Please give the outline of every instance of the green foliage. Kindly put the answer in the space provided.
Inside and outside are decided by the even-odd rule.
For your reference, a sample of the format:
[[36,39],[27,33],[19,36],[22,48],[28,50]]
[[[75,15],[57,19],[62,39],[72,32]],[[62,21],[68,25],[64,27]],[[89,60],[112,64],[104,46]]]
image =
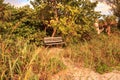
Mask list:
[[0,78],[1,80],[12,79],[28,80],[32,79],[37,80],[41,79],[44,80],[50,79],[50,76],[59,72],[62,70],[66,69],[66,67],[62,61],[59,55],[51,55],[52,53],[47,52],[46,53],[47,49],[38,47],[34,44],[30,44],[29,45],[28,40],[24,40],[24,38],[23,38],[18,37],[13,40],[14,39],[8,39],[2,40],[0,37],[0,46],[1,44],[0,51]]
[[100,63],[95,66],[96,71],[102,74],[102,73],[107,72],[112,70],[107,64],[100,62],[98,62]]
[[[66,0],[58,1],[48,1],[36,0],[30,3],[34,6],[34,7],[36,14],[39,17],[36,19],[41,19],[44,23],[45,24],[49,27],[53,27],[52,28],[57,30],[55,34],[57,34],[54,36],[58,36],[56,35],[60,34],[65,37],[67,38],[69,34],[73,37],[75,36],[76,37],[81,38],[82,34],[85,32],[89,32],[93,23],[95,17],[99,16],[99,14],[98,13],[94,11],[94,9],[96,6],[97,2],[93,3],[91,3],[91,2],[87,0],[83,1],[85,0],[71,1]],[[37,5],[37,6],[34,5],[38,4]],[[54,30],[53,33],[55,32]]]
[[[106,36],[108,35],[102,34],[98,36],[96,35],[91,41],[87,42],[78,43],[80,44],[78,45],[79,44],[71,45],[72,46],[67,49],[70,50],[64,53],[64,57],[70,58],[73,62],[74,60],[74,63],[79,65],[80,64],[84,65],[86,67],[92,68],[94,70],[100,73],[110,72],[111,71],[115,69],[118,69],[118,71],[120,67],[119,64],[120,58],[119,60],[120,55],[119,52],[120,54],[119,44],[120,46],[119,39],[120,41],[119,35],[120,33],[114,33],[111,35],[111,37]],[[119,32],[119,30],[114,31],[117,32],[117,31]],[[115,35],[117,36],[114,36]]]
[[[5,37],[6,36],[13,33],[14,37],[24,37],[22,38],[27,39],[31,42],[35,42],[37,46],[38,45],[42,45],[43,44],[42,40],[44,36],[61,36],[65,38],[66,42],[70,43],[71,42],[75,40],[76,40],[77,43],[82,38],[84,38],[84,34],[89,34],[92,28],[94,19],[95,18],[99,16],[99,13],[95,12],[94,10],[95,6],[96,8],[97,2],[91,3],[90,1],[86,0],[77,0],[73,1],[63,0],[61,1],[57,0],[53,1],[45,0],[35,0],[30,2],[33,6],[33,9],[26,5],[26,6],[19,8],[14,8],[14,6],[10,6],[9,4],[6,4],[1,1],[1,4],[4,6],[1,6],[0,11],[1,9],[0,15],[1,19],[0,22],[1,30],[0,34]],[[69,36],[72,39],[70,39],[68,41]],[[70,36],[68,35],[72,35]],[[50,29],[52,30],[49,30]]]
[[10,11],[11,15],[9,15],[8,20],[5,16],[4,18],[4,15],[8,12],[4,12],[6,13],[3,15],[3,18],[1,18],[0,23],[0,35],[3,36],[1,37],[5,39],[5,38],[7,39],[8,37],[12,39],[12,38],[23,37],[23,38],[28,40],[30,43],[34,43],[33,42],[37,44],[35,45],[39,45],[39,46],[43,44],[42,39],[44,35],[45,37],[45,32],[41,30],[40,31],[40,26],[42,25],[40,20],[38,21],[35,20],[35,13],[33,12],[33,8],[32,10],[29,6],[25,6],[21,8],[12,8],[6,7],[7,5],[5,6],[6,10],[3,10],[3,12],[7,10],[8,11]]
[[111,6],[112,9],[110,10],[112,10],[114,15],[118,17],[118,24],[117,25],[120,30],[120,8],[119,3],[120,5],[120,0],[106,0],[104,1],[108,3],[107,4]]
[[[60,59],[56,57],[57,58],[51,58],[47,64],[46,68],[47,67],[48,67],[47,71],[51,72],[49,73],[55,74],[62,70],[66,68],[66,67]],[[59,69],[58,70],[58,68],[59,68]]]
[[[97,35],[92,35],[93,39],[92,40],[88,42],[84,42],[80,43],[81,39],[85,41],[90,39],[90,33],[94,33],[92,29],[94,21],[95,18],[100,16],[99,13],[94,11],[95,5],[96,7],[97,2],[93,3],[92,3],[88,0],[37,0],[31,1],[32,6],[33,4],[34,9],[32,9],[28,6],[26,6],[19,8],[15,8],[15,7],[8,4],[3,3],[4,0],[0,0],[0,54],[0,80],[12,80],[10,79],[17,80],[50,80],[52,75],[57,73],[67,68],[66,67],[61,58],[68,57],[74,62],[78,62],[78,63],[83,61],[86,67],[90,67],[101,73],[109,71],[109,69],[114,69],[112,68],[117,67],[119,68],[120,57],[119,52],[120,54],[119,43],[120,39],[119,39],[118,35],[120,35],[118,30],[113,31],[114,35],[111,36],[113,37],[108,37],[105,35],[101,35],[97,38],[96,39]],[[52,55],[52,52],[49,52],[49,49],[47,49],[40,46],[43,45],[43,38],[46,36],[51,36],[51,33],[55,33],[54,37],[55,36],[61,36],[65,39],[67,43],[72,43],[70,48],[68,47],[71,51],[72,52],[64,53],[63,55],[56,52],[57,54]],[[115,20],[115,18],[111,16],[112,17],[104,17],[109,21],[107,22],[111,22]],[[49,28],[51,29],[53,30],[49,30]]]

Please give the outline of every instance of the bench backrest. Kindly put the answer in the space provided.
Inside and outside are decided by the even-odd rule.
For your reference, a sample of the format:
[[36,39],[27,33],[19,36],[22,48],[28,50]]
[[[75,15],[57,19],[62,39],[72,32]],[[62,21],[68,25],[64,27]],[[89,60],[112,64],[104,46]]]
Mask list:
[[45,37],[44,40],[45,45],[46,44],[51,43],[58,43],[63,42],[62,37]]

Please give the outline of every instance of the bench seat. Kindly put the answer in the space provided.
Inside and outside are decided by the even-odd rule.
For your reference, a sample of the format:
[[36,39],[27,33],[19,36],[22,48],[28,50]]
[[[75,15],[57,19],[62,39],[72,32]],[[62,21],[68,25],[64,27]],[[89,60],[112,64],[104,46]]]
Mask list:
[[44,44],[46,45],[50,45],[48,46],[53,45],[65,44],[65,43],[62,38],[63,37],[44,37]]

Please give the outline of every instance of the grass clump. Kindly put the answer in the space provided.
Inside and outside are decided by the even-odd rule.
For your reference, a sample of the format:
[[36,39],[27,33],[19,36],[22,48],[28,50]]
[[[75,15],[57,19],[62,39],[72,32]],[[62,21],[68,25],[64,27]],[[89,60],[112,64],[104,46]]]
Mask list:
[[1,45],[0,50],[0,80],[50,80],[52,75],[59,72],[60,70],[64,70],[66,67],[61,60],[61,57],[58,55],[53,55],[49,54],[48,50],[46,48],[38,47],[37,46],[33,44],[29,44],[27,40],[24,39],[19,37],[20,38],[12,39],[9,38],[2,40],[2,37],[0,40],[1,43],[0,44]]
[[108,36],[104,34],[99,34],[101,35],[94,36],[94,38],[88,42],[87,41],[83,42],[81,42],[78,44],[73,44],[64,48],[62,52],[60,51],[54,51],[54,49],[53,48],[51,52],[50,49],[42,47],[39,47],[32,43],[31,45],[28,40],[25,39],[20,37],[14,38],[12,38],[12,36],[8,38],[4,38],[0,37],[0,46],[1,44],[0,51],[0,80],[43,80],[51,80],[52,75],[56,74],[63,70],[67,68],[67,66],[68,65],[64,64],[63,58],[66,59],[68,59],[74,62],[74,64],[77,64],[81,66],[90,68],[102,74],[102,73],[109,72],[116,69],[116,70],[120,70],[120,40],[119,33],[114,33],[110,35],[112,36]]
[[80,43],[76,45],[76,44],[71,46],[69,50],[69,53],[64,54],[65,57],[69,57],[74,63],[78,64],[78,65],[82,63],[82,66],[91,68],[92,69],[100,73],[110,72],[111,71],[116,69],[119,70],[120,68],[120,41],[119,33],[114,33],[112,34],[110,35],[112,36],[107,36],[106,34],[102,34],[95,36],[96,37],[92,39],[92,40],[88,42],[86,41],[81,43],[80,41]]

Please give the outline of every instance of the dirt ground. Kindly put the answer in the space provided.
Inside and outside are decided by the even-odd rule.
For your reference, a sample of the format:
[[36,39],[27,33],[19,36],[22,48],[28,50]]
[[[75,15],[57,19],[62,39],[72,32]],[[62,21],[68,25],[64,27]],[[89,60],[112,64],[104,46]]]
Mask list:
[[68,61],[67,60],[65,64],[67,65],[67,70],[63,71],[60,72],[52,77],[52,80],[120,80],[120,71],[114,71],[107,73],[101,74],[97,73],[90,69],[82,67],[78,67],[74,65],[68,63],[70,62]]
[[[65,58],[62,59],[64,63],[67,67],[67,69],[60,72],[52,76],[52,80],[120,80],[120,71],[113,71],[108,73],[100,74],[90,69],[82,67],[83,66],[77,66],[72,63],[69,59],[63,59]],[[49,52],[54,54],[54,51],[56,55],[58,53],[64,50],[55,48],[50,50],[49,51]]]

